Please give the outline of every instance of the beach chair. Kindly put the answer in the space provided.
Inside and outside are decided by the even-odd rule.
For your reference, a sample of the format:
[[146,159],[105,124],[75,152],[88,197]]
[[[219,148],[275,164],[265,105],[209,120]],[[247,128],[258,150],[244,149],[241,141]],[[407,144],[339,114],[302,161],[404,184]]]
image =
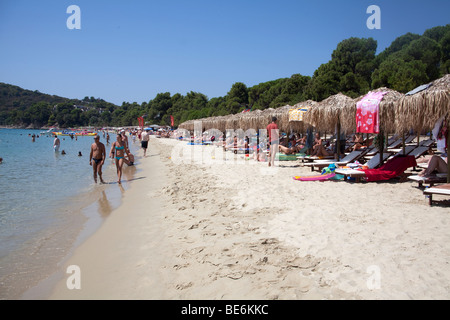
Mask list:
[[416,147],[411,145],[407,145],[409,146],[405,146],[405,152],[403,152],[403,148],[398,149],[400,150],[396,150],[397,152],[392,156],[394,157],[404,155],[410,155],[410,153],[416,149]]
[[303,162],[310,162],[324,160],[329,160],[334,159],[334,156],[328,156],[322,157],[307,155],[303,154],[303,155],[296,156],[297,160],[301,160]]
[[433,139],[427,139],[429,140],[424,140],[419,142],[419,146],[424,147],[426,147],[431,148],[435,142]]
[[311,171],[314,171],[316,168],[320,170],[325,167],[327,167],[331,164],[335,164],[337,166],[341,165],[345,165],[351,162],[353,162],[359,159],[365,154],[365,150],[358,150],[352,152],[339,161],[317,161],[317,160],[311,163],[305,163],[304,166],[308,166],[311,167]]
[[[403,139],[401,137],[390,144],[389,143],[387,149],[396,149],[401,147],[403,143]],[[411,143],[416,137],[414,135],[410,135],[407,137],[405,137],[405,144]]]
[[[363,178],[366,176],[364,171],[359,169],[343,168],[339,168],[335,170],[336,175],[337,174],[343,175],[346,181],[350,178],[354,178],[356,182],[360,182],[361,178]],[[364,166],[368,169],[375,169],[379,167],[381,163],[379,155],[378,155],[376,156],[375,156],[367,162]],[[391,153],[384,153],[383,156],[383,162],[387,160],[391,155]]]
[[428,196],[429,200],[429,205],[432,206],[433,202],[433,195],[443,195],[450,196],[450,184],[443,184],[445,185],[441,185],[430,188],[428,188],[423,191],[424,195]]
[[418,188],[424,188],[423,184],[428,184],[431,188],[435,184],[441,183],[445,183],[447,180],[447,173],[438,173],[438,174],[426,177],[421,176],[417,175],[412,175],[407,178],[408,180],[419,183],[418,184]]
[[428,153],[430,148],[425,146],[418,146],[420,147],[415,147],[414,150],[409,153],[409,155],[413,155],[417,159],[422,156]]

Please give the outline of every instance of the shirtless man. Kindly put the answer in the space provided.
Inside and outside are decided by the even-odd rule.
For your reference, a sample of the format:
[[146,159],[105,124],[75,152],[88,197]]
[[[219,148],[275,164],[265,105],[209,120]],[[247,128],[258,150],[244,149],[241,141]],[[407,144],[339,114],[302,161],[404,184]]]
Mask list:
[[57,151],[58,153],[60,146],[60,141],[57,135],[55,135],[54,144],[53,142],[53,147],[56,153]]
[[97,183],[97,173],[100,178],[100,183],[104,183],[103,179],[102,178],[102,167],[106,158],[106,150],[104,144],[100,142],[100,137],[101,136],[97,135],[93,138],[95,142],[91,145],[90,156],[89,158],[90,164],[93,168],[93,175],[95,183]]
[[146,130],[142,132],[141,137],[141,146],[144,152],[144,157],[146,157],[147,148],[148,148],[149,139],[149,135],[147,130]]

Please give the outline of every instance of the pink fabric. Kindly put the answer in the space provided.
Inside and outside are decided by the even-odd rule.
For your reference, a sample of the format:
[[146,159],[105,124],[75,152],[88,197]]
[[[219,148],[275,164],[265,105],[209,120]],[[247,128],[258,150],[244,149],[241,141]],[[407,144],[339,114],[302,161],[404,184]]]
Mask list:
[[372,169],[364,170],[365,176],[368,182],[384,180],[388,180],[396,177],[403,173],[408,168],[417,166],[416,160],[414,156],[397,156],[387,162],[382,166],[378,169]]
[[384,96],[388,92],[369,92],[362,100],[357,103],[356,121],[358,133],[379,133],[379,107],[380,103]]

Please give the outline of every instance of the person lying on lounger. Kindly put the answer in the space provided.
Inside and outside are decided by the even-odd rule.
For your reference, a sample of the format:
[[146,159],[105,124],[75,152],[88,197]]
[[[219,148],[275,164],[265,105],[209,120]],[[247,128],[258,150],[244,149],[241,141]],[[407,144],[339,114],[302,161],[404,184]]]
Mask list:
[[286,146],[279,145],[279,151],[287,155],[299,153],[303,151],[304,151],[305,146],[306,142],[306,137],[305,137],[295,141],[293,146],[289,147],[284,147]]
[[429,162],[428,163],[428,167],[422,171],[419,175],[420,176],[427,177],[431,175],[436,172],[437,173],[447,173],[448,171],[447,163],[448,159],[447,157],[445,158],[441,157],[437,155],[433,155]]

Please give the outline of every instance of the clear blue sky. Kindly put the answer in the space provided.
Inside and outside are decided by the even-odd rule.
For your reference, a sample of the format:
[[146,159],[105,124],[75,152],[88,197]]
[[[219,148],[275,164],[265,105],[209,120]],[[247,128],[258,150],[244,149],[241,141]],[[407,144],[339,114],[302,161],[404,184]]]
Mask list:
[[[450,1],[446,0],[342,0],[305,1],[301,0],[166,0],[162,1],[146,0],[69,0],[46,0],[42,1],[0,0],[0,82],[10,83],[24,88],[65,97],[82,99],[86,96],[100,98],[120,105],[124,101],[141,103],[153,99],[157,93],[165,92],[185,94],[190,91],[201,92],[211,98],[226,95],[234,82],[244,82],[248,87],[267,81],[290,76],[296,73],[311,76],[320,65],[329,61],[332,53],[339,42],[350,37],[373,38],[378,41],[378,52],[382,51],[398,37],[408,32],[421,34],[429,28],[450,23]],[[371,4],[381,7],[381,30],[369,30],[365,24],[370,15],[365,12]],[[70,15],[66,11],[69,5],[78,5],[81,10],[81,30],[69,30],[65,24]]]

